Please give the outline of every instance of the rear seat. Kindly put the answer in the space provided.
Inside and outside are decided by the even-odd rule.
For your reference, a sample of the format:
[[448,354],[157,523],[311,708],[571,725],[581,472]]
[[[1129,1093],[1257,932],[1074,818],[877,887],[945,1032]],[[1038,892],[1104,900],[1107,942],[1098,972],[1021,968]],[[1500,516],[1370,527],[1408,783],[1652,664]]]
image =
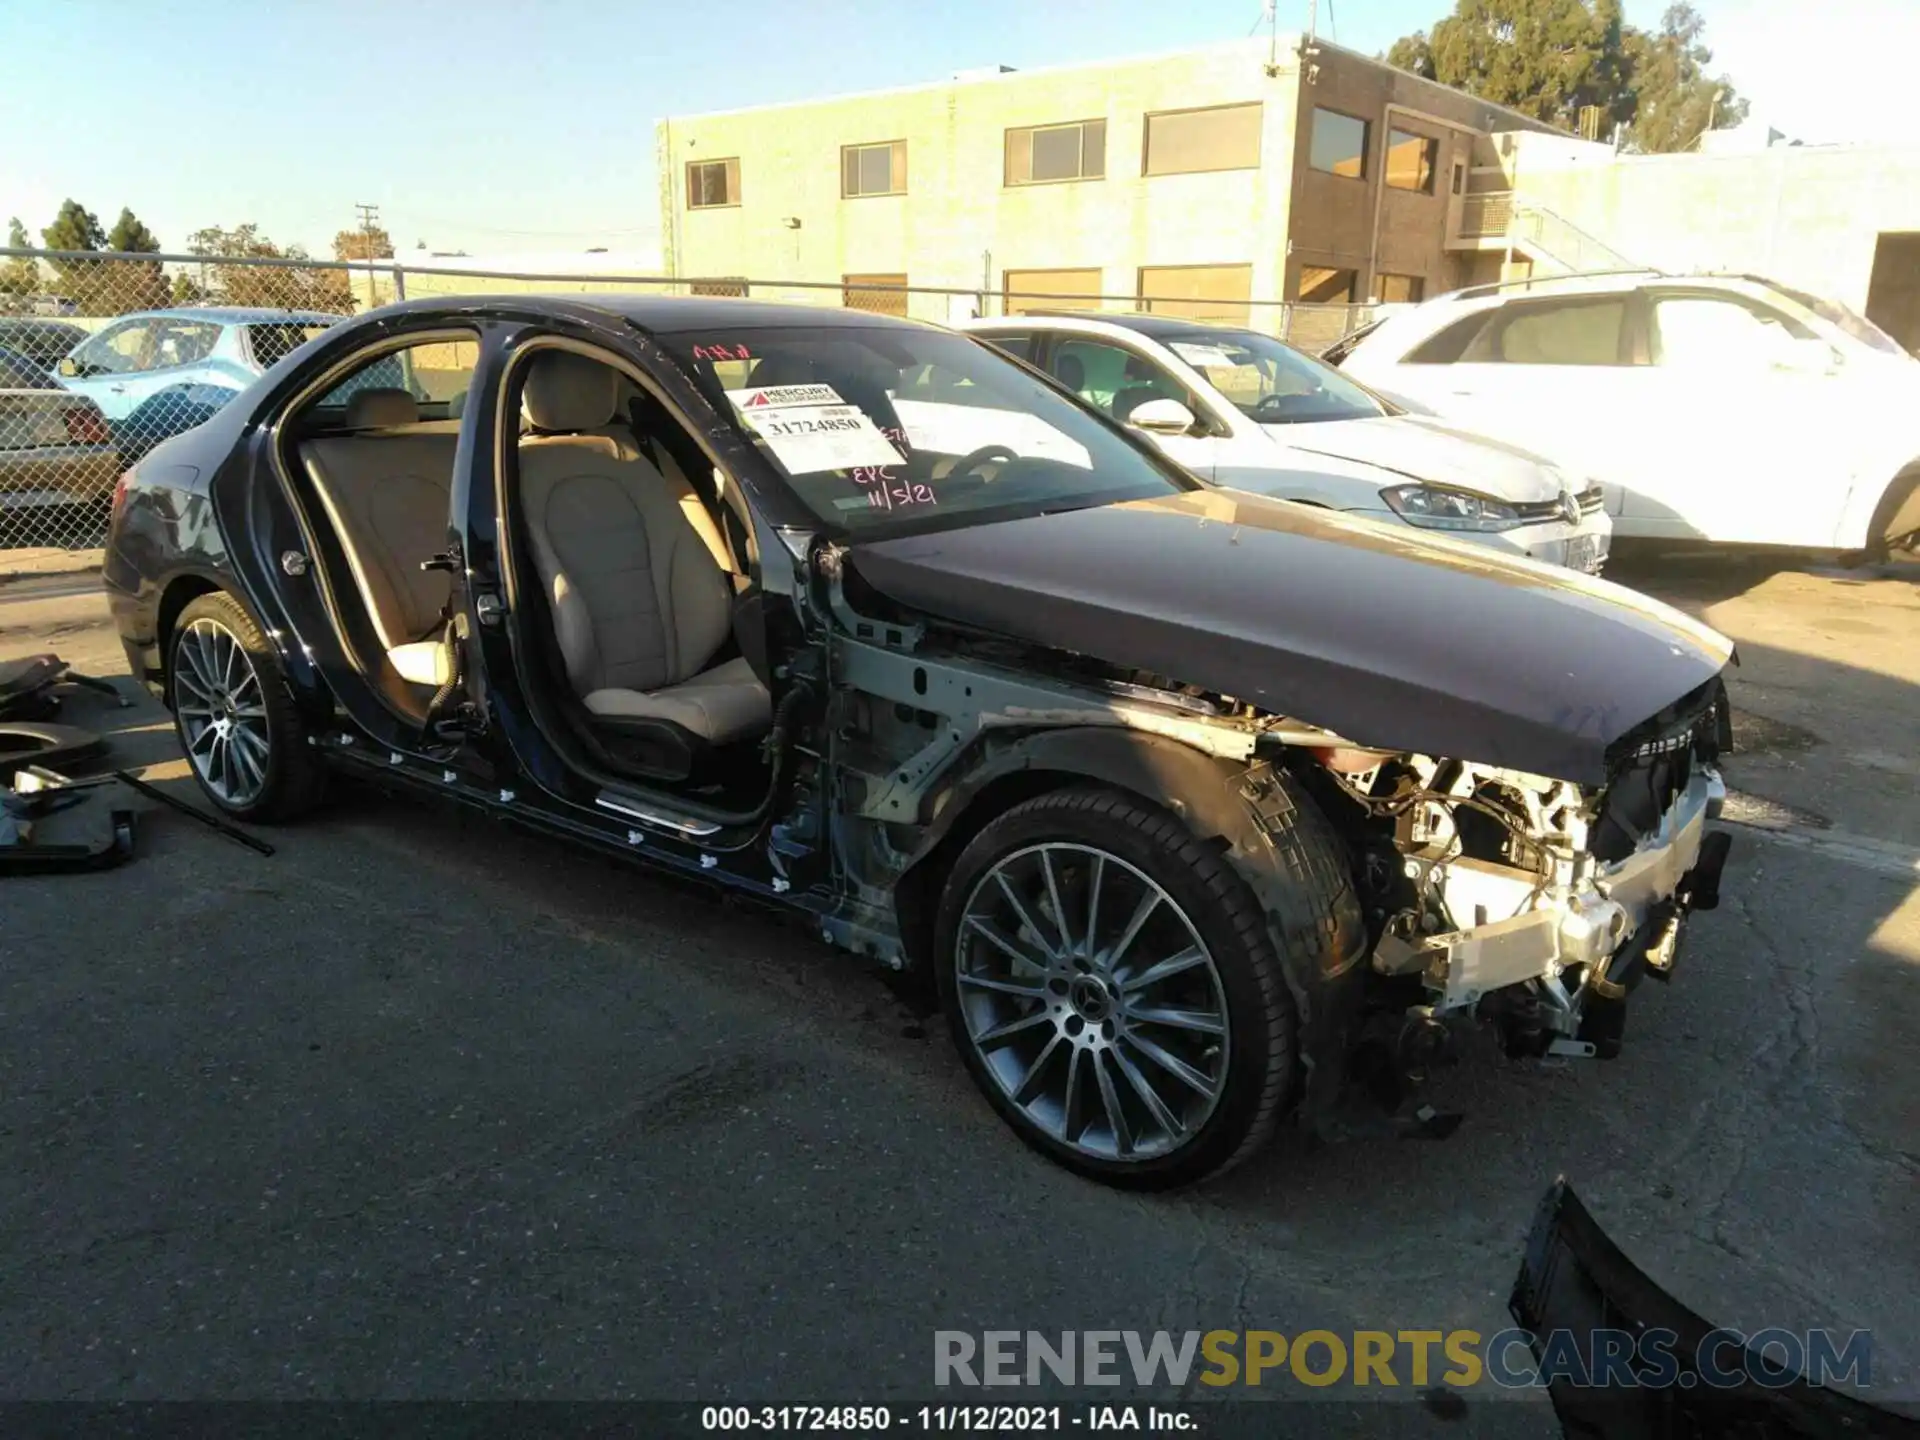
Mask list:
[[444,572],[422,572],[420,563],[445,550],[457,433],[418,431],[419,409],[413,395],[401,389],[368,389],[352,396],[343,422],[353,435],[304,441],[299,448],[304,465],[336,531],[388,660],[406,681],[437,686],[448,680],[446,651],[440,635],[451,582]]

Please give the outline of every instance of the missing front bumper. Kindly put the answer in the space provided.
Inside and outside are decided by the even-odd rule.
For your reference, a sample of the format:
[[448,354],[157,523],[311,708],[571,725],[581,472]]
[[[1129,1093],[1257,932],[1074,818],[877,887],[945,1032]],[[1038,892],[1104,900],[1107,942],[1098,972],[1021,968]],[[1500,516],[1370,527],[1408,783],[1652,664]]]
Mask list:
[[[1603,1056],[1618,1054],[1626,996],[1647,973],[1666,979],[1676,961],[1688,913],[1714,907],[1731,840],[1706,828],[1726,793],[1717,773],[1703,768],[1634,853],[1601,868],[1573,896],[1557,899],[1543,896],[1509,918],[1423,938],[1416,946],[1384,938],[1373,959],[1376,972],[1420,975],[1430,998],[1427,1014],[1461,1013],[1490,1002],[1510,1015],[1519,1001],[1540,1049],[1561,1041],[1561,1048]],[[1467,874],[1466,884],[1498,884]]]

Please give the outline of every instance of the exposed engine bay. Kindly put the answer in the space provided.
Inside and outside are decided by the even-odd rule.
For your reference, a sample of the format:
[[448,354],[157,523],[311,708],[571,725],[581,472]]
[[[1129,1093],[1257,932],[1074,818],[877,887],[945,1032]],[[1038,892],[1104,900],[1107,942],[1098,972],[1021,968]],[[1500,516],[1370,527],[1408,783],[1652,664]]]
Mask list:
[[1641,978],[1670,975],[1686,914],[1714,906],[1728,841],[1707,831],[1726,794],[1715,764],[1727,723],[1724,691],[1718,685],[1655,722],[1656,733],[1627,747],[1610,782],[1599,789],[1477,763],[1340,748],[1315,752],[1340,793],[1363,815],[1371,836],[1356,876],[1375,936],[1370,969],[1383,980],[1418,983],[1405,1011],[1414,1024],[1472,1011],[1498,1024],[1510,1053],[1613,1056],[1619,1050],[1623,998]]

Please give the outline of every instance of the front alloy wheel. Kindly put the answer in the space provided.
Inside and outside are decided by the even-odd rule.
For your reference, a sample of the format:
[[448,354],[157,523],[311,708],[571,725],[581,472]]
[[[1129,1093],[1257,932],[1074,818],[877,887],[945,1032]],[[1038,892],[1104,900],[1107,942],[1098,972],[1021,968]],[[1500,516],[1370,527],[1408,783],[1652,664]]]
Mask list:
[[[967,843],[946,875],[936,923],[936,977],[948,1023],[968,1070],[992,1106],[1024,1141],[1072,1170],[1112,1184],[1143,1189],[1169,1188],[1215,1176],[1261,1148],[1291,1104],[1299,1074],[1295,1012],[1270,915],[1221,845],[1145,797],[1112,789],[1074,786],[1025,800],[991,820]],[[1304,795],[1291,793],[1272,842],[1287,894],[1279,897],[1295,962],[1314,975],[1338,970],[1332,948],[1357,929],[1357,913],[1337,838]]]
[[959,1006],[969,1044],[1005,1097],[1052,1139],[1096,1160],[1131,1161],[1169,1153],[1196,1134],[1217,1107],[1230,1060],[1225,997],[1211,953],[1189,918],[1163,887],[1121,857],[1086,843],[1044,843],[1015,851],[996,861],[974,887],[961,919],[955,959]]

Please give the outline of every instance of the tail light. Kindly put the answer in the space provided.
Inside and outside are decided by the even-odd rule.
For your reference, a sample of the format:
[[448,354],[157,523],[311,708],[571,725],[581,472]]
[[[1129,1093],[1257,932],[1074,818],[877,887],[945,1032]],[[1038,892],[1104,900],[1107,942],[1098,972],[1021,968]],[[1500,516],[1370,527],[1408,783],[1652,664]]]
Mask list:
[[110,442],[110,434],[103,416],[97,409],[90,406],[70,406],[63,410],[63,419],[70,439],[74,444],[102,445]]
[[125,504],[134,474],[134,470],[130,468],[119,476],[111,498],[110,515],[112,521],[117,521]]

